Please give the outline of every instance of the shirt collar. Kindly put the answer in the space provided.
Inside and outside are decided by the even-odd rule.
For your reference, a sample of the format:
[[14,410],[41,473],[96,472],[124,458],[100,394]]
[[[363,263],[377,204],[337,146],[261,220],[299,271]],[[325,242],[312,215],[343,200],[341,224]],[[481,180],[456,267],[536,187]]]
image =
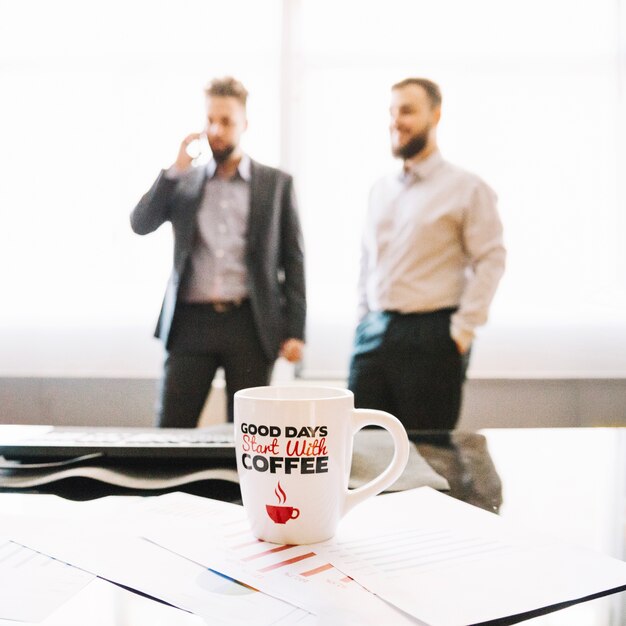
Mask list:
[[[244,153],[239,163],[237,170],[238,175],[245,181],[249,182],[251,178],[251,160],[249,156]],[[211,158],[206,166],[207,178],[210,179],[214,177],[217,169],[217,164],[214,158]]]
[[407,181],[422,180],[430,177],[443,162],[443,158],[440,151],[437,149],[430,155],[426,159],[410,164],[407,170],[403,170],[400,175],[400,180]]

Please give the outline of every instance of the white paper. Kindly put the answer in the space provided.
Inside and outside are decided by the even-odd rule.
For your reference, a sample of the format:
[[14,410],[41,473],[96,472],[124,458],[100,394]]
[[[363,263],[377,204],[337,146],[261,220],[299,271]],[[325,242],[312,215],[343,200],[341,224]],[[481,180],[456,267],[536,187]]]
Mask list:
[[2,438],[2,445],[11,445],[26,440],[34,439],[42,436],[48,432],[52,431],[54,427],[47,425],[23,425],[12,424],[8,425],[1,425],[0,430]]
[[506,522],[495,515],[425,487],[373,499],[349,513],[334,539],[314,547],[337,567],[373,592],[432,626],[462,626],[514,615],[578,599],[626,585],[626,563],[534,533],[529,533]]
[[0,619],[34,622],[42,620],[77,593],[96,577],[88,573],[1,537],[0,538]]
[[[170,519],[170,524],[160,524],[145,531],[145,536],[156,543],[207,567],[215,569],[271,595],[297,605],[315,614],[321,624],[346,624],[351,623],[376,626],[387,623],[396,625],[407,624],[420,625],[420,621],[410,617],[367,591],[321,557],[309,546],[287,546],[267,543],[255,538],[252,534],[243,507],[176,492],[144,501],[151,514]],[[180,532],[181,524],[187,524],[186,532]]]
[[116,486],[133,489],[168,489],[203,480],[221,480],[233,482],[238,482],[237,470],[224,468],[212,468],[192,471],[188,470],[153,470],[148,477],[145,470],[134,470],[130,468],[118,469],[82,465],[57,469],[49,467],[29,470],[9,468],[0,472],[0,486],[7,488],[30,488],[73,477],[87,478]]
[[[241,625],[250,623],[251,617],[259,625],[305,623],[309,614],[301,609],[249,588],[177,555],[133,534],[139,523],[149,523],[149,516],[134,521],[123,513],[135,499],[110,498],[87,502],[74,502],[48,496],[0,494],[0,505],[7,511],[12,501],[21,514],[3,516],[2,525],[6,532],[22,544],[77,566],[101,577],[147,594],[211,620],[212,624]],[[42,507],[36,507],[39,497]],[[46,518],[47,510],[52,514]]]

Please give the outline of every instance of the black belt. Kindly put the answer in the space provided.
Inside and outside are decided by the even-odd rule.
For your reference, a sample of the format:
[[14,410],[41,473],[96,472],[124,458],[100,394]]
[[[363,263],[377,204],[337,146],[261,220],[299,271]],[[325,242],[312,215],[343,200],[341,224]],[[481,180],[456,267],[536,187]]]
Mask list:
[[239,308],[247,301],[247,298],[240,298],[240,299],[224,301],[214,301],[206,303],[214,312],[219,313],[226,313]]
[[396,316],[402,316],[409,317],[407,316],[422,317],[430,317],[447,316],[452,314],[458,310],[458,307],[447,307],[439,309],[427,311],[403,312],[395,310],[385,310],[384,312],[391,315]]
[[204,302],[179,302],[177,306],[188,311],[209,311],[221,314],[230,312],[241,307],[248,302],[248,298],[241,298],[233,300],[214,301]]

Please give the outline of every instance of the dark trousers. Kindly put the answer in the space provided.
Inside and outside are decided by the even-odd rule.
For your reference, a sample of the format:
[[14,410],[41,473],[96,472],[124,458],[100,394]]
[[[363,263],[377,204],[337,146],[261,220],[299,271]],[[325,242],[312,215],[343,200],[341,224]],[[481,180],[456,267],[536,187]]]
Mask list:
[[181,303],[177,306],[170,337],[169,349],[165,359],[158,411],[158,426],[191,428],[196,426],[218,368],[223,367],[226,385],[228,421],[233,421],[234,393],[242,388],[269,385],[274,364],[267,359],[258,338],[249,302],[245,301],[238,307],[234,307],[224,312],[216,312],[210,305]]
[[356,407],[383,410],[395,415],[407,429],[424,430],[452,430],[458,422],[461,407],[462,389],[469,360],[469,352],[461,356],[449,333],[450,317],[454,309],[445,309],[436,312],[403,314],[392,312],[374,312],[367,315],[357,328],[348,385],[354,394]]

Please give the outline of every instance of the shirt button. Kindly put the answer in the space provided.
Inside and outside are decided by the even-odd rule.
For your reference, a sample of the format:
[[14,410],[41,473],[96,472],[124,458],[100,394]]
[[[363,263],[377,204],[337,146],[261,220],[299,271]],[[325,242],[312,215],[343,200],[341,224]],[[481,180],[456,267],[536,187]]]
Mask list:
[[220,249],[216,250],[215,254],[217,258],[223,258],[224,254],[224,250]]

